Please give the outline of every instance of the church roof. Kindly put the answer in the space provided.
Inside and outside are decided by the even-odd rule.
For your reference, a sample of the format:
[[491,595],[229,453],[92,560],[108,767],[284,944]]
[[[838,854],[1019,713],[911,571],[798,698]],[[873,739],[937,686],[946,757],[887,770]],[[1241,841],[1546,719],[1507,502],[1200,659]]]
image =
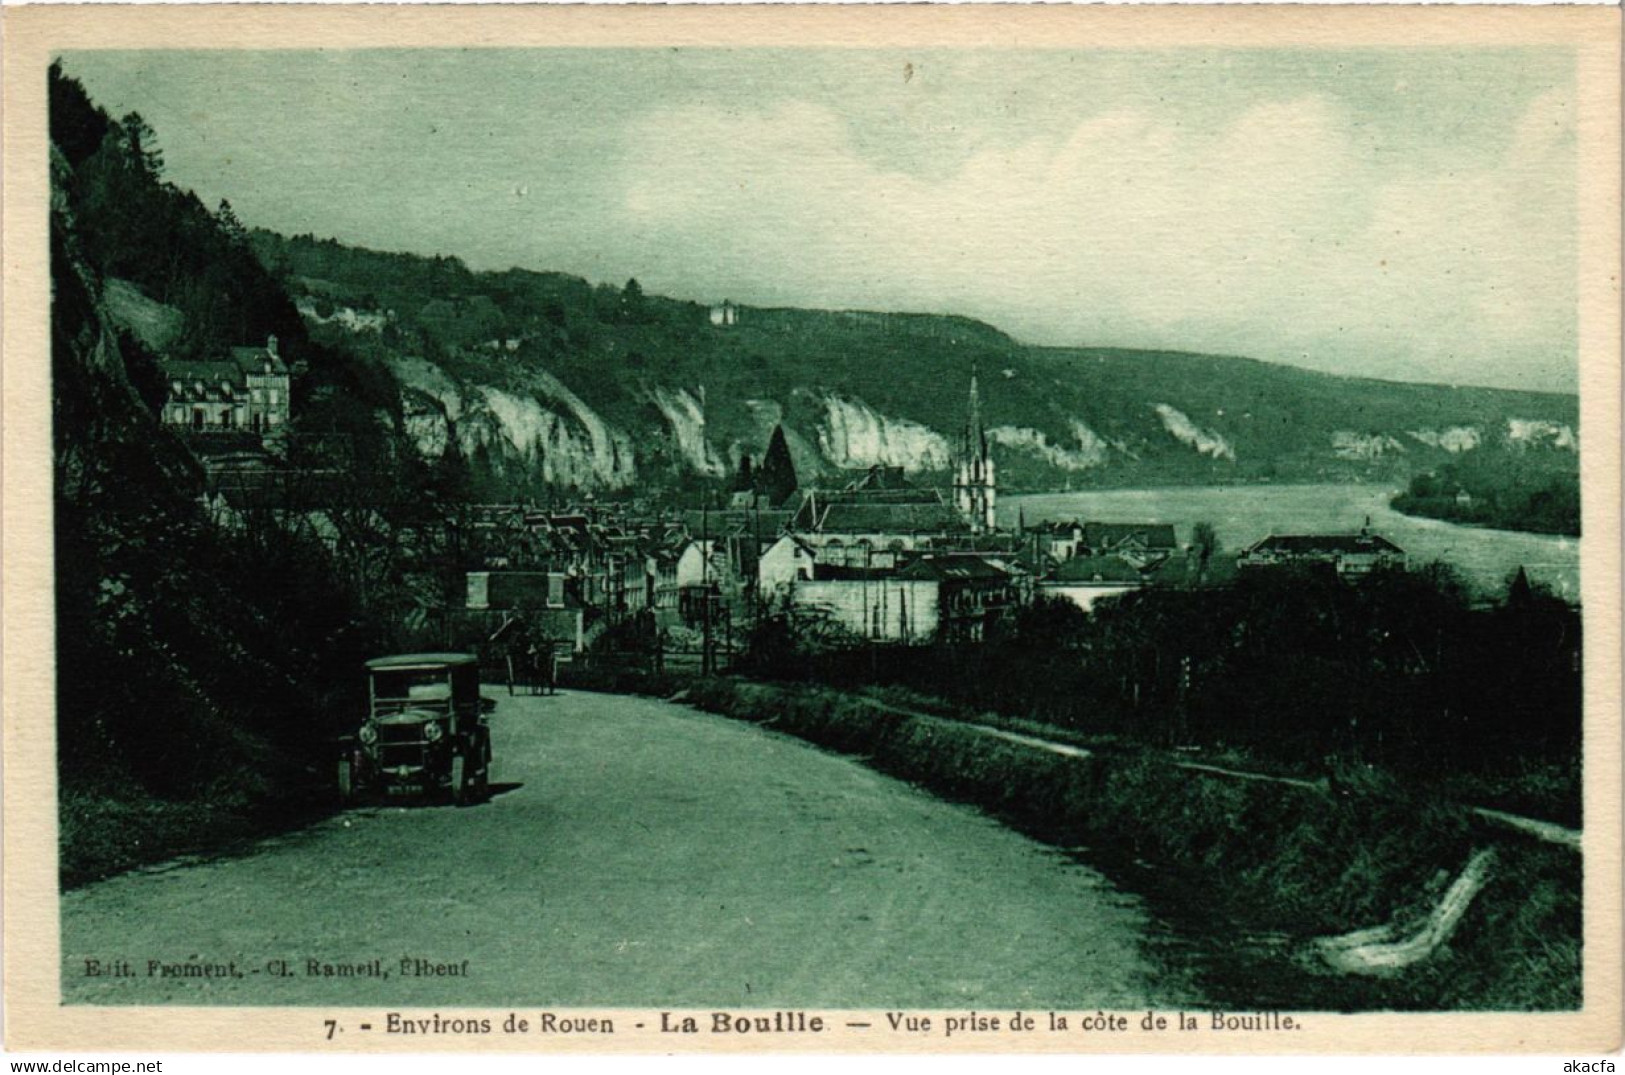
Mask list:
[[988,450],[988,443],[982,417],[977,373],[973,364],[970,387],[969,403],[962,444],[962,455],[969,456],[973,453],[979,457],[986,457]]
[[924,491],[916,489],[908,479],[904,467],[897,465],[875,464],[848,483],[843,493],[864,493],[875,494],[885,492],[890,493],[907,492],[918,493]]
[[[932,533],[962,530],[965,525],[959,514],[938,498],[927,502],[883,503],[838,501],[833,503],[818,502],[815,509],[809,506],[808,517],[816,513],[809,528],[828,533]],[[804,516],[798,516],[798,524]]]

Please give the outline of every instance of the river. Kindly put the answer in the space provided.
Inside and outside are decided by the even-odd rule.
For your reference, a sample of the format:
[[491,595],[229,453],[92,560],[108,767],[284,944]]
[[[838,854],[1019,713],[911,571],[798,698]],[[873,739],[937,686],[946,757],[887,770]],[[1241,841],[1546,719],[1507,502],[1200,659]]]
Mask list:
[[1012,527],[1022,514],[1028,523],[1068,518],[1108,522],[1153,522],[1174,524],[1181,543],[1189,541],[1192,525],[1206,521],[1215,527],[1222,547],[1231,554],[1272,533],[1347,533],[1357,531],[1369,517],[1372,529],[1404,548],[1413,565],[1439,560],[1454,564],[1482,594],[1500,593],[1509,574],[1522,565],[1532,580],[1551,586],[1556,593],[1575,601],[1580,596],[1578,539],[1462,526],[1399,513],[1388,506],[1395,489],[1371,485],[1322,484],[1120,489],[1007,497],[999,506],[999,523]]

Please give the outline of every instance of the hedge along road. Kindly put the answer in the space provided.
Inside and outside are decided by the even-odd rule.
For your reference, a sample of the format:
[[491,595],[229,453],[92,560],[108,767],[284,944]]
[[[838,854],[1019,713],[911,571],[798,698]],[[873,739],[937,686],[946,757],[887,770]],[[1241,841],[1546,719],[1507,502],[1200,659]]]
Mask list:
[[482,806],[360,807],[234,858],[141,870],[66,893],[62,899],[63,996],[67,1003],[657,1007],[1167,1008],[1195,1003],[1189,988],[1159,967],[1148,948],[1151,924],[1139,903],[1092,870],[979,814],[782,735],[668,703],[622,696],[574,693],[548,698],[502,698],[492,719],[496,794]]

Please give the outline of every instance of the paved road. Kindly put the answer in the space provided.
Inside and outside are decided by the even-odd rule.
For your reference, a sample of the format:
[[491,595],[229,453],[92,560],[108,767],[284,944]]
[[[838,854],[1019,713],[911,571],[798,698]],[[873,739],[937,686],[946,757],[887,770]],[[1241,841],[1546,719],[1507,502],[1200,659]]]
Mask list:
[[[555,698],[503,698],[493,719],[497,796],[477,807],[359,808],[236,858],[140,871],[71,892],[62,899],[63,990],[68,1003],[850,1007],[1174,1007],[1193,999],[1147,956],[1145,912],[1096,873],[977,814],[781,735],[663,702],[576,692]],[[153,959],[181,972],[212,966],[209,977],[149,975]],[[326,977],[322,965],[380,972],[380,976]]]

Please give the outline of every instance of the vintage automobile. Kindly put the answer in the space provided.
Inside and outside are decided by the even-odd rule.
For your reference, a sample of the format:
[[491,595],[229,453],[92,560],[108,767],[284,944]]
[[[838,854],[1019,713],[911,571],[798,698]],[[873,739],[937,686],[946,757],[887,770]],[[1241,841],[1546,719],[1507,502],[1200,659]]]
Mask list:
[[475,656],[459,653],[415,653],[376,658],[366,663],[368,682],[368,714],[357,732],[343,742],[338,765],[338,791],[346,802],[364,794],[446,796],[458,804],[482,800],[488,794],[491,756],[490,737],[486,714],[495,702],[481,697],[478,665]]

